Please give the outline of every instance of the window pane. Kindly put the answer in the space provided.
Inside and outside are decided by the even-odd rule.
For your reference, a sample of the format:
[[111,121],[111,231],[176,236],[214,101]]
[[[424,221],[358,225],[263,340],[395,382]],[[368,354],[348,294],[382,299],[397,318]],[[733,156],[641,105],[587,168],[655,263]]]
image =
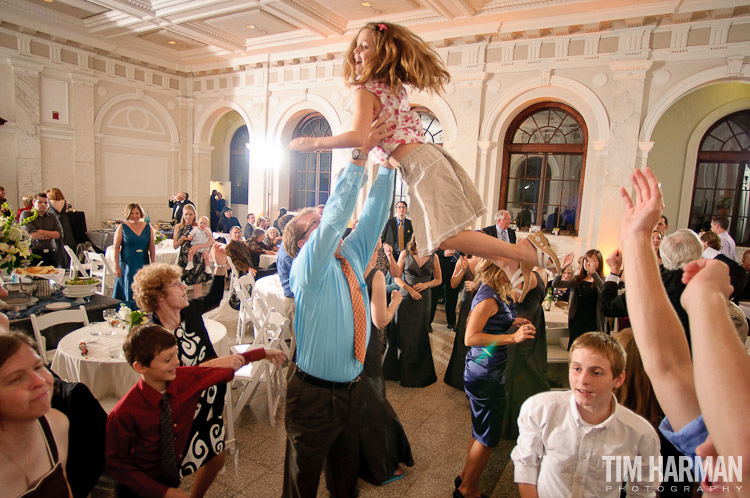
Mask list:
[[564,176],[564,179],[569,180],[582,181],[581,174],[583,157],[580,155],[567,155],[566,158],[567,158]]
[[305,188],[308,190],[313,190],[313,192],[316,188],[316,174],[313,170],[312,172],[308,172],[306,176],[306,183]]
[[326,172],[330,172],[331,164],[331,160],[332,154],[329,152],[324,152],[320,154],[320,169],[321,173]]
[[716,184],[716,178],[718,170],[718,164],[714,163],[700,163],[698,166],[698,171],[695,182],[695,188],[715,188]]
[[546,183],[545,203],[557,205],[562,203],[562,195],[563,187],[567,182],[555,181],[551,181]]
[[515,179],[509,179],[508,184],[508,203],[516,203],[520,202],[521,198],[519,194],[521,193],[518,188],[519,180]]
[[559,206],[550,206],[545,206],[542,221],[542,228],[547,229],[552,229],[558,226],[560,211]]
[[570,156],[566,155],[559,155],[551,154],[547,156],[547,178],[553,180],[562,179]]
[[566,206],[570,206],[577,207],[578,203],[579,189],[579,184],[572,182],[564,182],[562,187],[561,204]]
[[723,145],[723,142],[716,139],[716,138],[710,136],[705,139],[701,148],[702,151],[720,151]]
[[739,169],[738,164],[734,163],[723,163],[719,165],[719,171],[717,184],[717,188],[734,190],[737,182],[737,176]]

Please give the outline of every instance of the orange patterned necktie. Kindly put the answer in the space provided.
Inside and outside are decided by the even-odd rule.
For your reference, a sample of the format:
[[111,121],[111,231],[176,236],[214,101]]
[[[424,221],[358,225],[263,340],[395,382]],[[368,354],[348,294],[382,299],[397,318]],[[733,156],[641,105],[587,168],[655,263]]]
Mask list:
[[352,303],[354,322],[354,356],[360,363],[364,364],[366,349],[366,323],[367,317],[362,293],[352,267],[348,261],[340,255],[336,255],[336,259],[340,261],[341,266],[349,287]]

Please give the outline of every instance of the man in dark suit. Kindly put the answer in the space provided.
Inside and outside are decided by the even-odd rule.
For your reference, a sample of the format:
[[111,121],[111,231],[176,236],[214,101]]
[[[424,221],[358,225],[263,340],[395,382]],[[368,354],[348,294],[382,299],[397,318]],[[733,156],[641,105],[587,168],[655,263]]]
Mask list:
[[516,237],[515,230],[510,229],[511,217],[509,212],[505,210],[499,210],[495,216],[495,224],[482,229],[483,232],[491,236],[510,243],[516,243]]
[[183,209],[186,204],[194,204],[188,200],[188,194],[184,192],[178,192],[176,195],[171,197],[169,201],[169,207],[173,210],[172,215],[172,224],[180,223],[181,221]]
[[382,234],[381,239],[384,244],[389,244],[393,249],[393,256],[397,261],[399,253],[405,249],[413,234],[412,222],[406,216],[408,207],[405,201],[401,200],[396,204],[395,211],[396,216],[388,221]]

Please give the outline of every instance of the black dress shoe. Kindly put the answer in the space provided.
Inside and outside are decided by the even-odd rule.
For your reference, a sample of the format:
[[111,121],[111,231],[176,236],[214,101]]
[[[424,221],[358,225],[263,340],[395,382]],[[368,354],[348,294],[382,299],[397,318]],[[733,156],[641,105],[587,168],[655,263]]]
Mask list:
[[458,475],[454,480],[455,489],[457,489],[461,486],[462,482],[460,475]]

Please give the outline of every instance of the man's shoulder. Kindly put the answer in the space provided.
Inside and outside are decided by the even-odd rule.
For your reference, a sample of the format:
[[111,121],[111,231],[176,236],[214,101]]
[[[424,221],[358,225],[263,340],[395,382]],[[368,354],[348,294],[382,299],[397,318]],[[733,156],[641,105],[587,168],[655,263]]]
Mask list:
[[543,412],[555,412],[568,410],[570,406],[570,401],[571,391],[568,390],[564,391],[546,391],[532,396],[525,401],[522,406],[522,411],[534,414],[540,414]]
[[487,234],[494,235],[496,235],[497,229],[495,225],[490,225],[481,229],[481,231]]

